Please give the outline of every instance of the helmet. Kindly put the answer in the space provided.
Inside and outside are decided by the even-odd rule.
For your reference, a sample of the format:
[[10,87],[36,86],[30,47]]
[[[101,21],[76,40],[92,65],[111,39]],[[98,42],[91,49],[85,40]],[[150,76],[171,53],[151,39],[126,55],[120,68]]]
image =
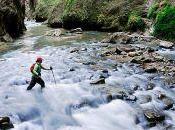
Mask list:
[[38,57],[36,61],[37,62],[42,63],[43,59],[40,57]]

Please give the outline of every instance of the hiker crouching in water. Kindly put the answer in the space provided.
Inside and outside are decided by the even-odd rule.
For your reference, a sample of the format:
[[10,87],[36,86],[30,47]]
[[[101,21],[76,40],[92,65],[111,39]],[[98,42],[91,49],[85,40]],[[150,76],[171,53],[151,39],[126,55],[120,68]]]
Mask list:
[[30,70],[32,74],[31,82],[30,83],[27,89],[27,90],[31,90],[35,85],[37,83],[41,85],[41,89],[43,89],[45,87],[45,83],[41,77],[41,69],[46,70],[52,70],[52,67],[49,68],[51,69],[48,69],[44,68],[41,64],[43,60],[40,56],[38,59],[37,57],[36,63],[35,63],[31,66]]

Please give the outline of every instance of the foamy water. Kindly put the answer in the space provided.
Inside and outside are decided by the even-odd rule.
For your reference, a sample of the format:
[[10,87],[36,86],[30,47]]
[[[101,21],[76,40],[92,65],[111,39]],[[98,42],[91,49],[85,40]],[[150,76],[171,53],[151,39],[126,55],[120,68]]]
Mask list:
[[[24,48],[3,55],[4,61],[0,61],[1,70],[0,71],[1,75],[0,76],[0,116],[9,116],[15,126],[14,130],[143,130],[143,128],[140,124],[136,123],[138,111],[130,104],[121,100],[115,100],[109,103],[106,102],[105,98],[99,93],[93,93],[90,84],[89,86],[90,78],[96,78],[102,72],[100,71],[93,70],[77,61],[89,61],[90,55],[82,52],[82,55],[69,53],[72,47],[68,46],[51,47],[51,46],[36,50],[24,50]],[[140,70],[134,67],[130,67],[124,64],[118,71],[109,70],[110,77],[106,79],[106,85],[117,87],[122,87],[129,90],[133,88],[136,85],[140,85],[141,88],[145,89],[145,86],[148,84],[150,75],[145,74],[141,75],[135,73]],[[52,74],[50,71],[42,71],[42,76],[46,84],[46,88],[41,92],[40,86],[36,85],[31,91],[25,91],[28,85],[27,82],[30,81],[31,75],[29,69],[31,64],[33,64],[37,56],[42,56],[44,59],[43,63],[46,67],[53,66],[57,83],[55,86]],[[27,46],[35,44],[39,37],[29,37],[22,40]],[[157,81],[157,88],[153,91],[167,91],[162,88],[161,81]],[[84,106],[75,108],[76,104],[80,104],[84,101],[92,103]],[[112,61],[106,60],[108,61],[99,61],[99,63],[107,66]],[[32,22],[26,27],[28,28],[38,26],[41,24],[36,24]],[[93,48],[88,48],[88,52],[94,53]],[[168,115],[173,117],[175,113],[167,112]],[[142,92],[138,90],[135,94],[136,95],[142,94]],[[75,71],[69,71],[71,67],[75,68]],[[153,96],[153,92],[147,93]],[[155,127],[154,130],[158,130],[160,128]],[[99,59],[90,59],[94,61]],[[172,124],[175,119],[171,120]]]

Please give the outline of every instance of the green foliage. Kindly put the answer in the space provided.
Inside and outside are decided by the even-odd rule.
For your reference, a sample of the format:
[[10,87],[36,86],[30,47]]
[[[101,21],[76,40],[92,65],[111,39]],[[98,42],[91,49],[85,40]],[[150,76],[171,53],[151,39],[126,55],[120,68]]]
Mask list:
[[129,19],[127,25],[129,30],[134,31],[139,31],[137,30],[144,31],[145,29],[145,24],[141,17],[138,15],[134,13],[131,13],[130,17],[129,15]]
[[156,18],[156,22],[155,22],[153,35],[157,37],[162,38],[169,40],[175,40],[175,36],[174,38],[175,34],[175,7],[173,6],[167,5],[169,6],[164,7],[161,11],[159,11]]
[[61,0],[39,0],[36,7],[35,16],[38,18],[36,19],[41,19],[45,20],[49,18],[48,17],[52,14],[51,13],[53,10],[55,6],[56,4],[57,6],[57,3]]
[[40,2],[44,4],[49,6],[57,4],[60,0],[40,0]]
[[35,14],[37,18],[46,19],[47,19],[49,15],[49,11],[47,5],[46,5],[43,3],[39,3],[36,8]]
[[95,0],[67,0],[66,5],[66,7],[63,13],[62,18],[63,22],[63,26],[66,28],[72,28],[79,27],[88,28],[88,25],[90,29],[90,27],[97,23],[97,19],[99,12],[98,6],[97,6],[99,2]]
[[151,18],[155,19],[157,15],[158,11],[159,5],[160,4],[156,3],[154,4],[149,8],[148,12],[147,17],[151,19]]
[[[126,28],[128,21],[129,14],[134,10],[140,15],[138,16],[142,16],[143,12],[144,1],[142,0],[60,0],[58,1],[62,1],[62,2],[64,6],[58,6],[59,4],[56,5],[51,13],[50,12],[49,19],[49,24],[53,24],[57,22],[62,23],[64,28],[71,28],[80,27],[84,29],[110,31],[122,31],[126,30]],[[50,1],[48,0],[41,0],[44,1]]]
[[84,13],[87,13],[82,11],[84,10],[77,10],[75,11],[70,12],[64,11],[64,12],[62,16],[63,26],[66,28],[75,28],[80,26],[86,18],[86,14]]
[[77,1],[75,0],[66,0],[66,8],[70,8],[74,3],[75,2]]

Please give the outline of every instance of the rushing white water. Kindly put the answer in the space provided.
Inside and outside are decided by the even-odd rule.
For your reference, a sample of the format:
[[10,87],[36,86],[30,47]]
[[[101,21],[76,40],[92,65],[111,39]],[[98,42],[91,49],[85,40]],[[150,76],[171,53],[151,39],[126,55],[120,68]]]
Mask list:
[[[134,122],[136,116],[134,113],[134,109],[122,101],[118,100],[110,103],[111,104],[102,105],[98,108],[93,108],[87,107],[82,109],[85,109],[74,114],[69,114],[69,105],[79,103],[82,99],[95,100],[99,97],[94,95],[89,91],[83,89],[78,82],[78,81],[86,78],[90,72],[85,68],[81,67],[77,70],[79,72],[68,72],[69,68],[66,68],[71,65],[71,61],[69,65],[65,64],[69,59],[69,55],[66,56],[65,51],[60,49],[51,47],[47,47],[34,53],[24,53],[20,51],[15,51],[4,55],[5,61],[0,62],[1,69],[0,71],[1,75],[0,78],[1,82],[0,89],[0,94],[1,98],[0,105],[1,106],[0,111],[0,115],[9,115],[15,125],[15,129],[24,130],[22,129],[38,130],[42,129],[46,130],[67,129],[85,129],[89,130],[104,129],[104,130],[109,129],[131,129],[131,125],[133,130],[142,128],[135,125]],[[26,91],[27,83],[26,83],[30,78],[30,74],[29,69],[30,65],[34,62],[37,56],[42,56],[44,59],[44,63],[51,64],[54,68],[56,79],[58,83],[57,85],[54,84],[51,72],[47,71],[43,72],[43,78],[46,82],[46,87],[41,93],[40,86],[36,86],[30,91]],[[120,109],[125,105],[125,110]],[[129,122],[127,127],[124,122]]]
[[27,21],[26,19],[25,24],[26,28],[29,29],[33,27],[36,27],[41,25],[43,23],[37,23],[34,21]]
[[[101,94],[92,92],[89,83],[90,77],[96,78],[102,72],[98,71],[94,71],[77,60],[87,62],[89,61],[89,56],[86,52],[81,55],[69,53],[72,47],[66,46],[52,47],[50,46],[39,49],[31,50],[30,46],[34,45],[39,37],[27,37],[21,40],[27,47],[5,54],[2,58],[6,60],[0,61],[0,67],[1,65],[0,74],[0,116],[9,116],[15,126],[14,130],[143,130],[140,124],[136,124],[137,112],[133,107],[124,101],[120,100],[115,100],[109,103],[108,104]],[[111,76],[106,80],[106,85],[113,86],[119,86],[128,89],[130,89],[136,85],[140,84],[140,87],[144,89],[149,80],[147,75],[134,74],[138,70],[135,68],[129,68],[126,64],[117,71],[108,70]],[[40,86],[36,85],[31,91],[26,91],[28,81],[30,81],[31,75],[29,71],[30,65],[35,62],[36,57],[41,56],[45,59],[43,63],[46,67],[53,66],[57,83],[55,86],[51,71],[43,71],[42,76],[46,84],[46,88],[41,92]],[[78,105],[85,101],[91,103],[91,105],[86,105],[82,107],[78,107]],[[99,64],[105,64],[106,66],[113,61],[108,60],[106,61],[99,61]],[[40,26],[40,24],[31,23],[26,28]],[[90,53],[93,53],[93,46],[92,48],[88,48]],[[71,67],[75,68],[75,71],[69,71]],[[138,91],[135,95],[142,93]],[[172,113],[168,113],[169,115],[173,115]],[[96,59],[90,59],[91,61]]]

